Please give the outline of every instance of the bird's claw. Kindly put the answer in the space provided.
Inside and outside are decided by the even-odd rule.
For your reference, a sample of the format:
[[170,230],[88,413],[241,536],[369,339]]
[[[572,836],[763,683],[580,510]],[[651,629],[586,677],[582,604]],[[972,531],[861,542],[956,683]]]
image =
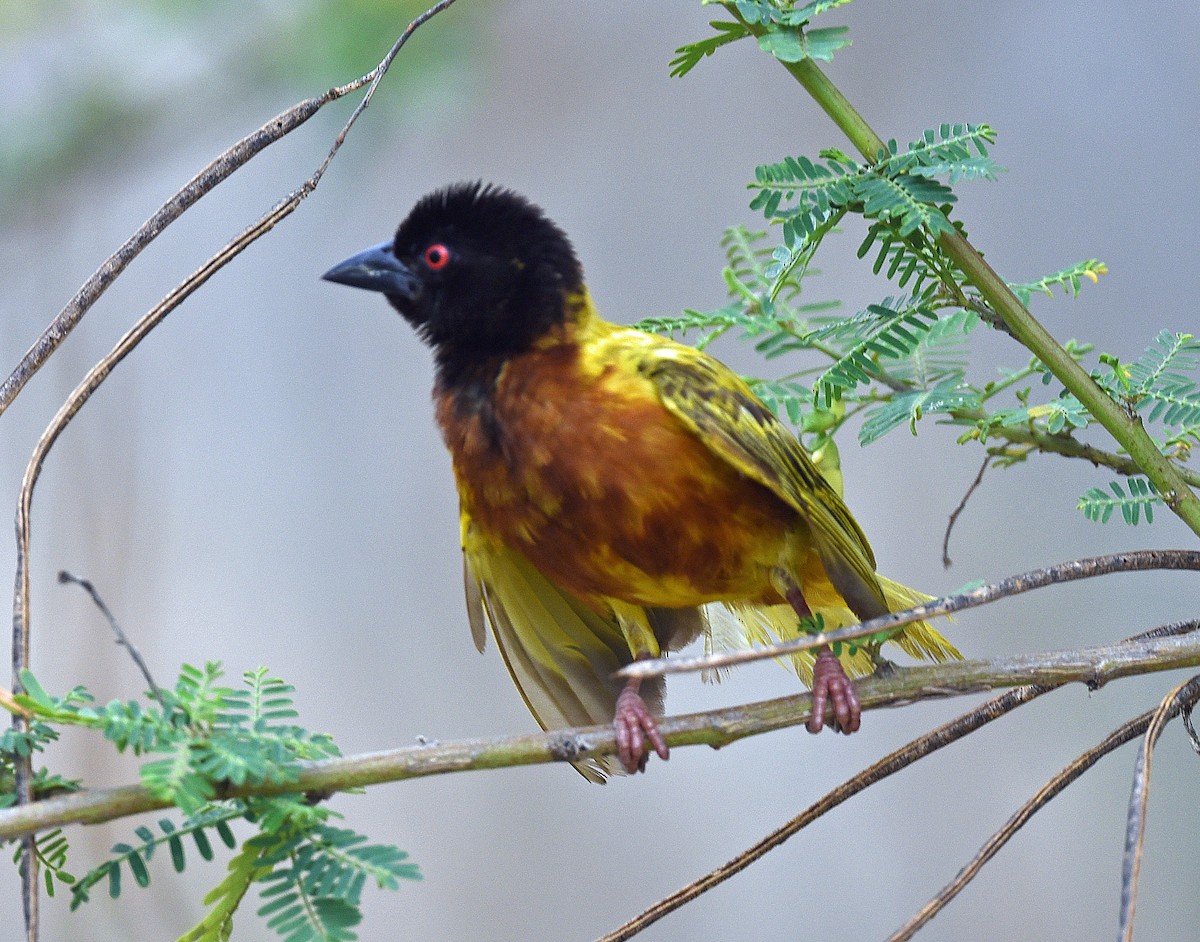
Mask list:
[[613,723],[617,742],[617,754],[622,765],[629,774],[644,771],[649,753],[650,746],[663,761],[669,758],[669,750],[654,717],[638,692],[635,684],[631,683],[620,694],[617,701]]
[[831,725],[834,729],[848,735],[858,730],[861,724],[861,705],[852,681],[848,678],[839,660],[828,646],[818,650],[813,669],[812,702],[812,714],[805,728],[811,733],[819,733],[824,726],[827,702],[832,705],[833,717]]

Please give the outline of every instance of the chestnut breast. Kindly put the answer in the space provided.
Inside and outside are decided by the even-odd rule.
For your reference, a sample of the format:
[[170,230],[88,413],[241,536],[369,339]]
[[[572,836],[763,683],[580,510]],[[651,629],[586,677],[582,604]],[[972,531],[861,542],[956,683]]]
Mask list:
[[781,561],[789,532],[799,523],[794,510],[721,459],[664,407],[653,384],[622,360],[585,366],[576,343],[558,343],[511,358],[485,381],[435,389],[437,417],[452,456],[461,499],[468,514],[485,531],[526,555],[541,572],[598,609],[606,596],[645,606],[682,607],[720,600],[776,601],[767,573]]

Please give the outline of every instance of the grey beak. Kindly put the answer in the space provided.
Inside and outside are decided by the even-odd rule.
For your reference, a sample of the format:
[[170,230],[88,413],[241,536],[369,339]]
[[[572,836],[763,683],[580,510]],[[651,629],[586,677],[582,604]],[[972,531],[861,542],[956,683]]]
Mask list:
[[389,296],[411,300],[419,294],[421,284],[410,268],[395,257],[392,242],[385,242],[357,254],[337,264],[320,277],[325,280],[367,290],[377,291]]

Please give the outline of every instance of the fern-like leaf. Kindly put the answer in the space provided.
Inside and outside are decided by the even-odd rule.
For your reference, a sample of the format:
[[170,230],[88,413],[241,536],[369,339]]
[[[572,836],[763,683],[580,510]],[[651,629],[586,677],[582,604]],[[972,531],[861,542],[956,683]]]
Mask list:
[[227,822],[244,816],[244,809],[236,804],[212,806],[202,813],[189,818],[179,825],[165,818],[157,822],[161,833],[156,834],[147,826],[138,826],[134,832],[140,841],[135,845],[123,842],[112,846],[113,856],[76,881],[72,887],[71,910],[75,909],[90,899],[90,891],[99,883],[108,881],[110,894],[115,898],[120,895],[122,866],[127,867],[140,886],[148,885],[150,878],[146,864],[151,861],[157,848],[164,844],[168,845],[173,868],[181,873],[186,867],[185,849],[181,839],[191,834],[203,859],[211,860],[214,854],[206,832],[214,829],[226,846],[232,847],[237,845]]
[[1073,297],[1077,297],[1085,279],[1096,285],[1100,276],[1108,273],[1107,264],[1095,259],[1090,259],[1076,264],[1032,282],[1022,283],[1010,283],[1009,287],[1016,295],[1023,305],[1028,305],[1033,294],[1039,293],[1054,297],[1054,288],[1060,288],[1064,294]]
[[961,376],[950,376],[929,389],[916,389],[894,393],[889,400],[868,412],[859,434],[860,443],[864,446],[871,444],[893,429],[907,422],[912,433],[916,435],[916,424],[924,415],[938,413],[945,414],[964,409],[979,408],[981,404],[978,392],[962,383]]
[[1050,434],[1057,434],[1073,429],[1086,427],[1092,421],[1090,413],[1073,395],[1065,394],[1059,398],[1046,403],[995,411],[988,421],[988,425],[1013,426],[1034,423],[1042,424]]
[[850,337],[855,341],[818,379],[814,388],[815,399],[826,407],[853,387],[871,382],[877,360],[891,360],[904,358],[912,353],[937,320],[937,313],[929,305],[929,296],[919,296],[898,300],[888,297],[882,304],[872,305],[858,315],[817,332],[813,336],[819,339]]
[[248,840],[230,862],[227,875],[204,899],[204,903],[212,908],[199,923],[179,938],[178,942],[226,942],[231,938],[234,915],[249,889],[255,882],[270,871],[270,866],[262,863],[261,847]]
[[669,62],[670,76],[680,77],[688,73],[705,58],[712,55],[721,47],[749,35],[749,30],[739,22],[711,21],[709,25],[716,31],[716,35],[680,47],[675,50],[675,57]]
[[1078,508],[1083,511],[1086,518],[1095,522],[1107,523],[1116,509],[1120,509],[1125,524],[1133,526],[1138,524],[1143,513],[1148,524],[1153,523],[1153,507],[1164,503],[1151,481],[1141,477],[1129,477],[1126,482],[1128,493],[1118,480],[1109,483],[1110,493],[1098,487],[1090,488],[1080,499]]
[[779,417],[797,426],[802,424],[805,413],[811,409],[812,397],[811,391],[799,383],[791,380],[782,380],[747,379],[748,383],[757,396]]

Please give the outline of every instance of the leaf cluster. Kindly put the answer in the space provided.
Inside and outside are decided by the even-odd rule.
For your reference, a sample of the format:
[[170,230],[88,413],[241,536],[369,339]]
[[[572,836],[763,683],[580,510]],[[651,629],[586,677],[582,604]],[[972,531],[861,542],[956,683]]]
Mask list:
[[[797,62],[807,59],[831,61],[835,53],[850,44],[845,27],[809,28],[810,21],[823,12],[847,4],[851,0],[818,0],[800,5],[782,0],[730,0],[721,4],[735,18],[731,21],[714,21],[709,24],[717,35],[680,47],[670,63],[670,74],[677,77],[684,75],[722,46],[752,36],[756,38],[761,49],[782,62]],[[718,0],[703,0],[707,4]]]
[[[997,134],[988,124],[944,123],[903,147],[890,139],[866,162],[833,148],[759,165],[753,174],[751,208],[782,230],[779,247],[763,246],[761,233],[729,229],[724,242],[736,247],[724,272],[731,303],[713,312],[686,310],[681,317],[649,319],[639,326],[671,333],[701,330],[700,347],[734,329],[768,360],[812,354],[818,365],[803,364],[780,377],[752,382],[770,408],[816,437],[809,445],[816,452],[827,447],[845,421],[861,416],[860,443],[870,444],[902,425],[916,435],[919,419],[932,414],[965,428],[959,442],[982,442],[998,467],[1010,466],[1044,451],[1085,458],[1130,478],[1087,490],[1078,504],[1089,519],[1106,523],[1119,507],[1126,523],[1150,522],[1163,497],[1124,454],[1101,451],[1076,438],[1097,420],[1068,389],[1055,389],[1053,372],[1036,359],[983,382],[971,377],[968,336],[979,323],[1009,331],[941,246],[945,237],[967,236],[960,221],[952,218],[956,183],[994,179],[1000,170],[989,154]],[[1200,347],[1190,334],[1162,331],[1139,359],[1129,363],[1103,353],[1090,374],[1103,391],[1160,435],[1155,441],[1186,481],[1200,486],[1200,475],[1185,466],[1200,433]],[[793,0],[729,0],[720,4],[732,19],[710,23],[714,34],[677,50],[671,74],[683,75],[722,46],[753,35],[763,50],[785,64],[827,58],[848,43],[844,29],[813,29],[812,19],[844,2],[802,4]],[[848,317],[830,317],[792,304],[820,244],[849,216],[860,216],[869,226],[858,257],[873,256],[872,270],[902,289]],[[1108,267],[1092,258],[1028,282],[1007,283],[1023,306],[1036,295],[1077,297],[1086,280],[1096,284]],[[1064,351],[1079,363],[1093,352],[1088,344],[1069,342]]]
[[[750,380],[767,406],[811,436],[810,449],[820,450],[851,418],[860,417],[859,440],[865,446],[904,425],[915,435],[920,419],[932,415],[965,428],[959,442],[980,441],[1001,466],[1016,464],[1041,451],[1086,455],[1127,474],[1123,456],[1087,450],[1075,436],[1095,422],[1089,411],[1065,389],[1053,390],[1054,376],[1037,358],[984,381],[970,377],[970,335],[980,323],[995,327],[1000,320],[941,249],[938,235],[963,228],[950,214],[955,201],[951,182],[994,179],[998,170],[988,154],[996,134],[988,125],[959,123],[928,130],[904,149],[890,141],[871,164],[855,161],[839,151],[823,150],[817,159],[790,157],[755,169],[750,207],[782,231],[777,245],[767,232],[734,226],[723,235],[729,303],[712,311],[688,309],[678,316],[643,320],[638,327],[681,336],[695,330],[700,349],[730,331],[753,344],[767,362],[806,356],[806,361],[776,377]],[[1190,335],[1163,330],[1141,356],[1129,363],[1102,353],[1091,376],[1128,411],[1160,431],[1163,454],[1183,465],[1200,436],[1200,343]],[[869,228],[856,253],[899,290],[851,315],[835,315],[835,303],[803,304],[800,296],[817,250],[848,216],[862,216]],[[1163,500],[1144,478],[1134,477],[1123,487],[1117,482],[1088,490],[1078,505],[1088,518],[1105,523],[1119,507],[1126,522],[1153,521],[1152,507]],[[1011,288],[1021,300],[1038,295],[1076,297],[1085,282],[1097,283],[1108,267],[1092,258]],[[1069,342],[1066,351],[1079,362],[1093,353],[1091,345]]]
[[[291,686],[262,669],[244,673],[242,687],[224,686],[221,665],[211,662],[200,668],[185,664],[174,687],[150,702],[112,700],[101,708],[82,687],[55,698],[27,670],[21,676],[24,692],[13,699],[32,716],[28,732],[9,731],[0,740],[8,773],[16,757],[40,750],[57,738],[57,727],[73,725],[97,730],[119,750],[148,758],[140,768],[142,784],[153,794],[176,805],[185,815],[179,824],[169,818],[133,830],[136,840],[114,844],[110,857],[78,880],[66,870],[67,844],[59,831],[42,837],[36,844],[50,891],[53,880],[71,887],[72,909],[88,901],[97,884],[106,884],[110,896],[117,898],[130,877],[137,886],[149,886],[154,853],[165,846],[175,872],[183,872],[191,844],[202,859],[213,860],[216,839],[230,849],[238,846],[231,824],[246,821],[255,829],[232,860],[228,876],[205,900],[211,907],[203,921],[182,938],[214,941],[228,939],[234,913],[251,886],[257,883],[264,903],[258,913],[288,941],[355,939],[351,927],[359,923],[361,892],[369,879],[381,888],[398,889],[400,879],[419,879],[419,872],[402,851],[329,823],[337,814],[310,796],[285,792],[271,797],[228,798],[229,788],[271,785],[282,789],[296,780],[302,762],[340,755],[331,738],[297,725]],[[78,787],[43,771],[35,783],[35,791]]]

